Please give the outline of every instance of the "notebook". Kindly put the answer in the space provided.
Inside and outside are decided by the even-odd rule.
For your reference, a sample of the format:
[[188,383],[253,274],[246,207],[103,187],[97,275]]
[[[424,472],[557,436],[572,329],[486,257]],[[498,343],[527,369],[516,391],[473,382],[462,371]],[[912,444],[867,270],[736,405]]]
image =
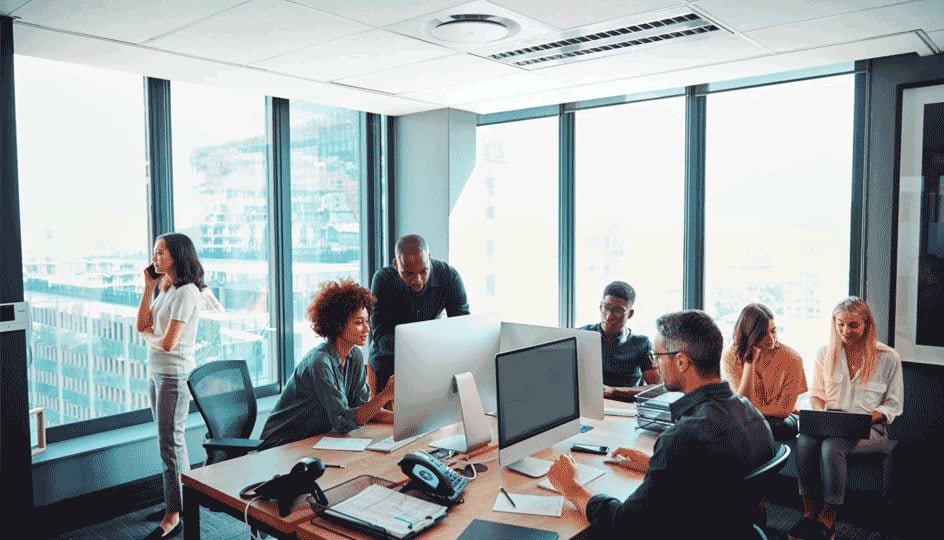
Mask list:
[[837,437],[851,439],[869,439],[871,426],[871,415],[864,413],[854,413],[839,411],[805,410],[799,410],[799,433],[820,437]]
[[370,532],[372,536],[379,536],[397,538],[409,538],[438,522],[445,517],[447,507],[426,501],[374,483],[356,495],[332,505],[323,511],[323,516],[343,523],[354,528]]
[[496,522],[475,518],[459,536],[457,540],[477,540],[481,539],[498,540],[557,540],[559,536],[558,532]]

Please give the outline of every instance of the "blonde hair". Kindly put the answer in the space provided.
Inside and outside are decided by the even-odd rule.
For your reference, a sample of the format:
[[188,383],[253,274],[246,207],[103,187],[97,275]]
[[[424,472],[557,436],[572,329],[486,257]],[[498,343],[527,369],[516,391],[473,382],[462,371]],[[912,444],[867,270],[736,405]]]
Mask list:
[[839,352],[842,347],[842,340],[836,329],[836,315],[840,312],[848,312],[858,316],[864,321],[866,329],[863,336],[864,352],[860,384],[868,383],[875,372],[879,351],[886,351],[891,349],[886,345],[878,342],[875,321],[871,311],[863,300],[854,296],[850,296],[837,304],[832,313],[830,336],[827,352],[829,370],[825,377],[825,381],[832,381],[831,375],[838,361]]

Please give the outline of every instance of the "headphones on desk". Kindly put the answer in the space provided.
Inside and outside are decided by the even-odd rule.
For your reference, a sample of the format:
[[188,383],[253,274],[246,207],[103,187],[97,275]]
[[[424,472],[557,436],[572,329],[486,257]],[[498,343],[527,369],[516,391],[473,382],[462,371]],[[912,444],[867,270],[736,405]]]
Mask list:
[[303,494],[311,494],[319,504],[327,506],[327,500],[317,481],[325,472],[325,466],[321,459],[314,457],[306,457],[297,462],[287,474],[277,474],[269,480],[253,483],[246,486],[238,493],[242,499],[251,499],[256,497],[278,501],[280,515],[284,517],[288,515],[296,499]]

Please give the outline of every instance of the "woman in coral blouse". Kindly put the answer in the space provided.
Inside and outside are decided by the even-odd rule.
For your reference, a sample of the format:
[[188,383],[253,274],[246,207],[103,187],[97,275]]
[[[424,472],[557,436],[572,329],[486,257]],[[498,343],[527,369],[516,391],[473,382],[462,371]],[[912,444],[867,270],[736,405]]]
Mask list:
[[784,441],[796,438],[798,431],[798,419],[795,413],[798,396],[808,390],[801,357],[795,350],[779,342],[773,313],[767,306],[754,302],[743,308],[738,318],[733,335],[733,344],[725,353],[722,360],[722,370],[733,391],[747,398],[766,418],[776,440]]

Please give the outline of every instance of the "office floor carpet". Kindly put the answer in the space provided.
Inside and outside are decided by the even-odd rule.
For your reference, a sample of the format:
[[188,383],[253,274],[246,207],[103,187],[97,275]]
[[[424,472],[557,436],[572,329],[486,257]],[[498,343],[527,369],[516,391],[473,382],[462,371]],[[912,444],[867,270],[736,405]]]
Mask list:
[[[127,539],[142,538],[157,525],[143,521],[145,515],[161,507],[160,505],[155,505],[56,537],[57,540],[102,539]],[[249,529],[244,523],[224,514],[201,509],[201,538],[208,540],[250,539]],[[770,540],[786,540],[788,530],[802,515],[797,509],[771,504],[768,507],[768,525],[766,531]],[[899,540],[898,537],[841,521],[836,526],[836,539],[841,540]]]

